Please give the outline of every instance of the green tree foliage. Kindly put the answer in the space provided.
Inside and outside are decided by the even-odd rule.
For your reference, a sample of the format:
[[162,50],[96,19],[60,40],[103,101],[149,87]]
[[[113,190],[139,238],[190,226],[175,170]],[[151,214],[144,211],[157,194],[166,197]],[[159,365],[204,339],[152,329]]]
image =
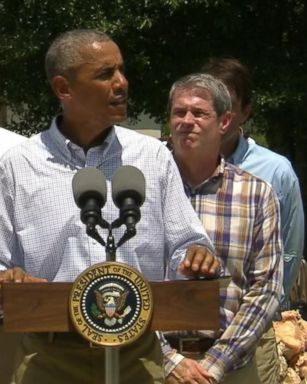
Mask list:
[[307,61],[307,7],[304,0],[245,0],[128,0],[102,0],[98,1],[64,0],[2,0],[0,4],[1,33],[0,52],[0,97],[18,112],[18,120],[12,123],[12,127],[23,132],[41,130],[48,126],[51,117],[58,108],[58,104],[48,88],[44,73],[44,53],[55,36],[64,31],[75,28],[95,28],[107,32],[119,43],[125,58],[130,86],[130,116],[137,116],[141,111],[145,111],[161,122],[165,122],[168,90],[172,82],[180,76],[198,69],[209,56],[225,55],[238,57],[252,69],[255,85],[255,99],[253,119],[257,128],[257,134],[264,134],[270,146],[287,155],[294,163],[299,171],[305,170],[306,162],[304,149],[307,141],[305,130],[306,113]]
[[169,86],[177,77],[189,72],[198,70],[203,61],[210,55],[229,55],[239,57],[253,69],[256,88],[256,112],[267,119],[267,112],[276,111],[282,106],[301,103],[306,95],[306,21],[307,11],[303,0],[273,0],[266,2],[259,0],[240,1],[170,0],[143,1],[137,0],[94,1],[68,0],[3,0],[0,4],[1,30],[2,41],[0,45],[0,82],[1,96],[11,105],[18,106],[21,120],[25,126],[33,114],[34,119],[30,129],[41,129],[54,111],[56,106],[46,84],[43,66],[44,55],[48,46],[54,37],[63,31],[74,28],[95,28],[106,31],[118,41],[126,58],[127,72],[130,81],[131,113],[134,117],[143,109],[158,119],[164,119]]

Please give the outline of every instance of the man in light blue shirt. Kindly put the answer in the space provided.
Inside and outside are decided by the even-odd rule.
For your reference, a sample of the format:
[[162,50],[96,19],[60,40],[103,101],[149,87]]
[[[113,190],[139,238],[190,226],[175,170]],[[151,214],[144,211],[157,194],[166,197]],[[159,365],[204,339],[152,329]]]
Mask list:
[[283,256],[284,260],[284,299],[285,307],[287,307],[287,302],[298,273],[303,253],[304,239],[304,217],[302,201],[298,179],[288,159],[266,148],[256,144],[252,138],[245,138],[241,135],[236,149],[228,159],[232,163],[269,182],[277,194],[280,203],[281,211],[281,228],[283,240],[284,250]]
[[[80,168],[93,167],[104,171],[107,182],[107,201],[102,210],[103,217],[109,224],[119,217],[118,210],[111,198],[111,180],[116,170],[123,165],[131,165],[140,169],[146,177],[146,199],[141,208],[141,219],[137,226],[137,235],[117,249],[117,260],[135,267],[149,280],[163,280],[167,272],[174,277],[181,273],[188,274],[199,271],[210,276],[217,274],[219,264],[214,256],[213,246],[185,195],[179,172],[167,148],[157,140],[115,125],[126,119],[128,83],[124,74],[124,63],[118,46],[105,33],[89,30],[75,30],[60,35],[51,45],[46,56],[46,72],[51,88],[61,103],[62,113],[53,119],[50,129],[32,137],[25,143],[10,150],[3,156],[0,167],[0,210],[1,214],[0,251],[0,281],[72,281],[88,267],[106,259],[106,253],[99,243],[87,236],[85,227],[80,218],[80,211],[74,202],[72,191],[72,178]],[[55,384],[103,382],[104,353],[102,349],[92,349],[76,336],[57,334],[51,345],[49,339],[43,334],[32,334],[24,336],[12,384],[25,384],[44,383]],[[164,383],[161,348],[154,332],[146,332],[136,343],[120,350],[121,383]],[[113,230],[116,242],[123,237],[125,226]],[[187,254],[188,260],[182,264]]]
[[263,179],[271,184],[279,199],[281,212],[281,228],[284,250],[283,256],[284,260],[284,297],[281,304],[286,308],[290,293],[298,274],[303,254],[304,240],[304,214],[299,182],[297,177],[288,159],[274,152],[255,143],[253,139],[244,137],[241,127],[250,115],[252,102],[252,88],[250,75],[248,69],[236,59],[219,58],[211,60],[203,66],[202,71],[217,77],[225,83],[231,93],[233,119],[228,133],[223,142],[221,151],[227,161]]

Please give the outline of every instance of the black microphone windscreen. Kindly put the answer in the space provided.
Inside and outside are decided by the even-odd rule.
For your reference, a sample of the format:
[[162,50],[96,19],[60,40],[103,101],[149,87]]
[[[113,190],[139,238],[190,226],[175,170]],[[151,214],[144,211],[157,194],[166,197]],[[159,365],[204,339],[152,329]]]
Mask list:
[[133,198],[138,206],[142,205],[145,199],[145,178],[142,172],[137,168],[133,166],[127,165],[121,167],[117,169],[112,179],[112,197],[115,204],[119,209],[123,200],[123,199],[128,197]]
[[105,177],[102,171],[92,167],[88,167],[81,169],[75,174],[73,178],[72,183],[73,194],[76,205],[81,209],[85,203],[88,199],[93,198],[97,200],[101,207],[105,204],[107,196],[107,186]]

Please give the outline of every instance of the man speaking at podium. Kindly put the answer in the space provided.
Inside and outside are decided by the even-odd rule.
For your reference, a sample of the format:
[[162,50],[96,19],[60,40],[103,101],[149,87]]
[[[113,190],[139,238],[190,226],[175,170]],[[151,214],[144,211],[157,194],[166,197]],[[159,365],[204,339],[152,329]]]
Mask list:
[[[170,276],[176,276],[179,268],[183,274],[198,272],[213,275],[217,272],[219,264],[213,254],[213,247],[184,192],[180,176],[170,153],[160,141],[114,125],[126,119],[128,84],[124,74],[124,63],[118,46],[105,33],[89,30],[74,30],[63,34],[54,40],[47,53],[45,62],[47,77],[53,92],[60,101],[62,112],[54,118],[49,129],[29,139],[26,145],[22,144],[11,150],[2,158],[0,173],[0,208],[1,216],[0,249],[1,281],[29,282],[34,281],[74,281],[79,274],[91,265],[105,260],[105,249],[98,243],[87,236],[72,194],[72,178],[80,168],[95,167],[105,174],[109,193],[113,174],[121,165],[131,165],[140,169],[146,178],[146,198],[141,210],[142,217],[137,227],[137,235],[118,249],[117,260],[134,266],[149,280],[163,280],[167,270]],[[90,349],[87,343],[76,334],[27,334],[23,338],[16,361],[12,384],[68,384],[104,383],[104,367],[103,348]],[[148,332],[130,346],[120,348],[120,373],[121,383],[164,383],[160,345],[154,333]],[[102,210],[104,220],[110,223],[118,218],[118,210],[110,197]],[[117,228],[115,232],[116,238],[121,236],[124,230]],[[186,254],[187,264],[181,264]]]

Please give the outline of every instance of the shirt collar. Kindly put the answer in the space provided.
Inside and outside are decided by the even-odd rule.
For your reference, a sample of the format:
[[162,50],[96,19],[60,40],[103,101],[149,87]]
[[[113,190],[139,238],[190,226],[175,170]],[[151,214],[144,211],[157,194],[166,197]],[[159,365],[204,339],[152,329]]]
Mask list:
[[221,186],[222,185],[223,177],[225,169],[225,161],[223,157],[221,157],[220,162],[212,175],[207,179],[198,185],[194,187],[192,187],[189,183],[184,180],[183,181],[186,193],[189,195],[202,194],[204,195],[209,194],[216,194],[218,190]]
[[234,152],[227,158],[227,162],[233,164],[240,164],[246,153],[248,149],[248,143],[246,139],[245,139],[243,135],[240,135],[238,143],[236,148]]
[[[83,162],[86,158],[86,155],[81,147],[74,143],[68,138],[64,136],[61,132],[59,128],[59,124],[62,118],[62,114],[58,114],[60,115],[55,116],[51,123],[50,132],[53,142],[57,149],[60,153],[71,161],[76,157],[82,158]],[[88,153],[99,150],[103,150],[104,156],[108,152],[112,144],[115,139],[116,135],[114,127],[113,126],[108,135],[105,139],[103,143],[98,146],[89,149]]]

